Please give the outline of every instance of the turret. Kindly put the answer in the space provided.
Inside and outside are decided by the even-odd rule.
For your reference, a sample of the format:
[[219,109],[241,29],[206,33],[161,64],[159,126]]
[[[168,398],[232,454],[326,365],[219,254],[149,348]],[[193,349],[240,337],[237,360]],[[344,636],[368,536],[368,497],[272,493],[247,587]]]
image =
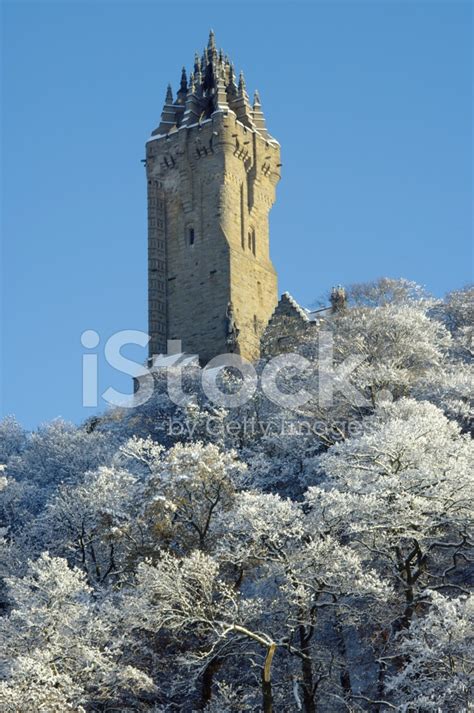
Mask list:
[[330,297],[331,309],[332,313],[337,313],[342,311],[346,308],[347,304],[347,298],[345,289],[342,285],[338,285],[332,288]]

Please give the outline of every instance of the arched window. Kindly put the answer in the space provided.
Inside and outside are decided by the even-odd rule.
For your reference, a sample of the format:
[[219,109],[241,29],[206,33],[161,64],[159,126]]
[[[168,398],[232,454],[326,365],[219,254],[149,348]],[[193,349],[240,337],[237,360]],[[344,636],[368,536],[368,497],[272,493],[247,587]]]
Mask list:
[[194,245],[195,241],[195,231],[193,227],[190,227],[188,230],[188,238],[189,244],[190,246]]

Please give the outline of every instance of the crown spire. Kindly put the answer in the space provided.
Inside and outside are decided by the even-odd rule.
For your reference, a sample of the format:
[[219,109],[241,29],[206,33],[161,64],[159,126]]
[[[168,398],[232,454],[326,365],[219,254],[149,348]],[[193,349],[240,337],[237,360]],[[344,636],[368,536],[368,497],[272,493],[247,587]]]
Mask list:
[[176,104],[181,105],[185,103],[188,88],[187,83],[187,76],[185,67],[183,66],[181,74],[180,84],[180,88],[177,93]]
[[209,38],[201,57],[196,51],[189,80],[184,66],[182,70],[178,90],[174,100],[172,89],[168,86],[160,125],[154,134],[167,133],[175,128],[191,125],[196,122],[196,116],[202,120],[209,119],[214,111],[226,112],[230,110],[235,113],[237,120],[252,130],[256,130],[264,136],[271,139],[267,131],[258,91],[254,95],[252,106],[249,100],[243,71],[241,71],[237,82],[234,66],[225,51],[217,49],[214,31],[210,29]]
[[194,59],[194,73],[195,75],[201,71],[201,60],[198,53],[196,51]]

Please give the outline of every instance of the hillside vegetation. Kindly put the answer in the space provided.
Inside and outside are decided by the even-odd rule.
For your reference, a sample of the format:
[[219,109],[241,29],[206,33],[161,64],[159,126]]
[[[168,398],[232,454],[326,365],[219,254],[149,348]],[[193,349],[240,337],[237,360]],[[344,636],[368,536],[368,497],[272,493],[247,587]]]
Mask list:
[[[474,289],[464,288],[436,301],[410,282],[386,280],[350,288],[348,308],[295,339],[291,347],[305,366],[282,371],[279,384],[283,394],[310,393],[304,404],[274,403],[259,387],[248,401],[231,409],[211,402],[203,392],[201,369],[190,366],[182,375],[183,391],[194,398],[178,407],[167,394],[167,374],[157,373],[154,397],[137,409],[115,409],[78,427],[58,420],[27,434],[12,417],[0,422],[2,573],[0,635],[3,653],[0,709],[5,713],[175,712],[296,711],[334,713],[346,711],[458,712],[472,710],[474,667],[473,533],[472,360],[474,349]],[[336,375],[328,396],[319,344],[322,331],[330,333]],[[222,388],[236,391],[239,377],[232,373],[222,376]],[[267,365],[264,360],[255,367],[260,377]]]

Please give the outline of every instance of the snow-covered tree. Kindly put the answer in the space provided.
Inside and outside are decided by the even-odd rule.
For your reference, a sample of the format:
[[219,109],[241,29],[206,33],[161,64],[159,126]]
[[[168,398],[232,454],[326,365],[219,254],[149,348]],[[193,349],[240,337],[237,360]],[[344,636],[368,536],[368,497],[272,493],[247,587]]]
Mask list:
[[[194,676],[204,674],[213,660],[232,655],[250,659],[260,648],[263,652],[262,679],[262,703],[264,711],[271,711],[271,664],[278,642],[274,641],[270,634],[260,631],[256,625],[264,603],[257,599],[243,597],[220,576],[219,566],[216,560],[198,550],[183,558],[179,558],[166,552],[156,564],[144,563],[139,566],[136,586],[125,594],[122,607],[125,626],[132,632],[148,631],[155,635],[161,632],[168,632],[181,641],[186,642],[186,654],[182,664],[194,667]],[[181,700],[178,707],[184,707]]]
[[431,404],[404,399],[380,408],[364,422],[364,434],[334,446],[314,463],[326,479],[321,485],[309,489],[307,498],[315,523],[348,542],[384,576],[390,580],[399,597],[398,605],[387,609],[385,632],[381,631],[381,641],[386,641],[383,648],[393,652],[393,642],[390,633],[409,626],[426,586],[448,592],[463,590],[472,542],[469,533],[474,495],[472,442],[461,433],[458,425],[448,420],[441,411]]
[[341,696],[350,692],[350,679],[344,659],[346,627],[354,627],[359,623],[368,624],[359,608],[360,601],[371,601],[371,620],[375,620],[377,607],[382,602],[386,603],[391,595],[390,589],[363,561],[357,552],[324,533],[324,527],[319,529],[312,519],[305,516],[301,506],[273,494],[241,493],[234,510],[228,515],[226,532],[217,551],[220,561],[233,564],[238,574],[237,581],[245,590],[245,579],[258,582],[263,591],[275,602],[275,609],[281,613],[274,615],[273,626],[278,628],[281,640],[288,642],[288,650],[301,665],[301,671],[296,680],[301,679],[301,684],[296,684],[296,690],[300,690],[304,708],[307,713],[315,712],[318,686],[328,676],[331,657],[321,639],[323,630],[330,630],[334,639],[338,640],[338,662],[332,667],[340,672]]
[[141,469],[149,469],[144,486],[144,513],[155,535],[164,542],[172,543],[181,551],[191,551],[194,547],[203,548],[208,547],[208,540],[219,536],[215,526],[218,514],[228,509],[231,505],[235,496],[235,491],[245,470],[245,466],[237,461],[234,451],[224,452],[218,447],[212,444],[205,445],[199,442],[190,444],[177,444],[167,452],[151,440],[134,439],[121,448],[121,454]]
[[77,427],[61,420],[55,420],[50,424],[42,426],[35,432],[30,435],[26,447],[19,458],[12,459],[9,464],[9,472],[13,478],[32,480],[40,488],[46,492],[61,482],[73,482],[84,473],[106,463],[114,449],[108,438],[103,434],[96,432],[89,432],[85,429]]
[[458,331],[468,327],[472,327],[474,323],[474,285],[469,285],[462,289],[455,290],[447,294],[445,300],[437,305],[436,313],[442,318],[451,333],[456,334]]
[[412,391],[413,397],[420,401],[425,400],[437,405],[445,414],[449,418],[457,421],[465,431],[471,430],[474,422],[474,403],[472,385],[474,381],[474,363],[454,361],[446,364],[442,370],[437,369],[428,371],[424,377],[416,383]]
[[455,290],[447,295],[445,300],[437,304],[433,310],[433,315],[446,325],[452,335],[453,339],[451,350],[451,354],[454,360],[458,362],[465,362],[472,365],[472,360],[474,356],[474,286],[470,285],[461,290]]
[[26,446],[27,440],[27,436],[25,431],[13,416],[8,416],[0,421],[0,464],[7,464],[10,458],[16,456],[20,456]]
[[139,697],[154,692],[153,682],[138,669],[120,663],[121,644],[103,616],[98,611],[83,573],[69,568],[65,560],[53,558],[44,553],[37,561],[30,563],[28,573],[23,577],[9,579],[12,604],[12,612],[0,621],[0,635],[3,651],[9,656],[2,666],[5,672],[4,680],[0,685],[0,708],[9,713],[29,713],[34,710],[63,711],[84,711],[104,703],[126,699],[129,693]]
[[397,305],[416,304],[421,302],[425,303],[431,299],[424,288],[415,282],[402,278],[397,279],[393,278],[383,277],[371,282],[361,283],[356,283],[349,286],[346,290],[348,301],[355,306],[374,307],[382,306],[390,304]]
[[[303,334],[291,331],[296,360],[277,375],[278,385],[287,396],[305,389],[310,396],[302,405],[272,401],[266,389],[258,389],[246,404],[225,410],[209,401],[201,386],[202,368],[195,366],[173,373],[191,402],[173,403],[165,369],[154,372],[156,390],[149,402],[132,410],[112,409],[78,427],[57,420],[28,435],[11,417],[0,423],[1,646],[0,708],[8,713],[109,711],[167,713],[178,710],[234,711],[271,710],[332,713],[397,710],[409,712],[468,711],[472,694],[472,597],[474,457],[470,432],[472,421],[472,287],[453,292],[444,300],[434,300],[413,282],[386,279],[349,289],[346,309],[328,314]],[[333,344],[332,401],[319,398],[332,368],[326,360]],[[222,388],[239,386],[234,376],[222,374]],[[254,367],[261,378],[269,364],[264,358]]]
[[429,608],[426,613],[420,606],[420,614],[414,617],[409,629],[399,634],[398,649],[404,661],[400,669],[391,675],[387,682],[387,692],[393,693],[398,705],[398,710],[405,712],[412,711],[458,711],[462,713],[472,710],[472,702],[474,698],[474,663],[472,655],[474,644],[474,595],[450,598],[428,590],[423,594]]
[[71,563],[86,572],[88,583],[104,584],[108,578],[115,582],[127,576],[127,571],[132,568],[136,559],[145,547],[136,518],[136,511],[142,502],[140,496],[142,488],[136,477],[121,468],[101,466],[98,470],[87,473],[75,485],[61,484],[56,493],[47,504],[43,514],[38,518],[33,528],[33,539],[53,554],[67,558]]
[[424,310],[412,305],[395,305],[391,304],[371,309],[352,310],[340,316],[333,324],[334,351],[337,363],[356,357],[362,361],[351,373],[351,382],[375,405],[382,394],[386,399],[389,394],[393,398],[410,395],[413,384],[430,370],[442,367],[446,351],[450,344],[449,333],[441,324],[429,318]]
[[[407,607],[405,616],[409,618],[413,611],[415,589],[419,587],[418,579],[425,580],[429,559],[442,550],[453,556],[467,543],[466,534],[471,523],[474,492],[473,468],[474,454],[472,443],[461,433],[458,425],[448,420],[441,411],[431,404],[404,399],[378,408],[375,414],[364,421],[364,434],[335,446],[316,460],[315,467],[325,474],[327,481],[321,486],[308,489],[308,500],[316,520],[325,522],[331,531],[349,536],[381,561],[399,584],[403,583]],[[440,585],[443,579],[439,571]]]

